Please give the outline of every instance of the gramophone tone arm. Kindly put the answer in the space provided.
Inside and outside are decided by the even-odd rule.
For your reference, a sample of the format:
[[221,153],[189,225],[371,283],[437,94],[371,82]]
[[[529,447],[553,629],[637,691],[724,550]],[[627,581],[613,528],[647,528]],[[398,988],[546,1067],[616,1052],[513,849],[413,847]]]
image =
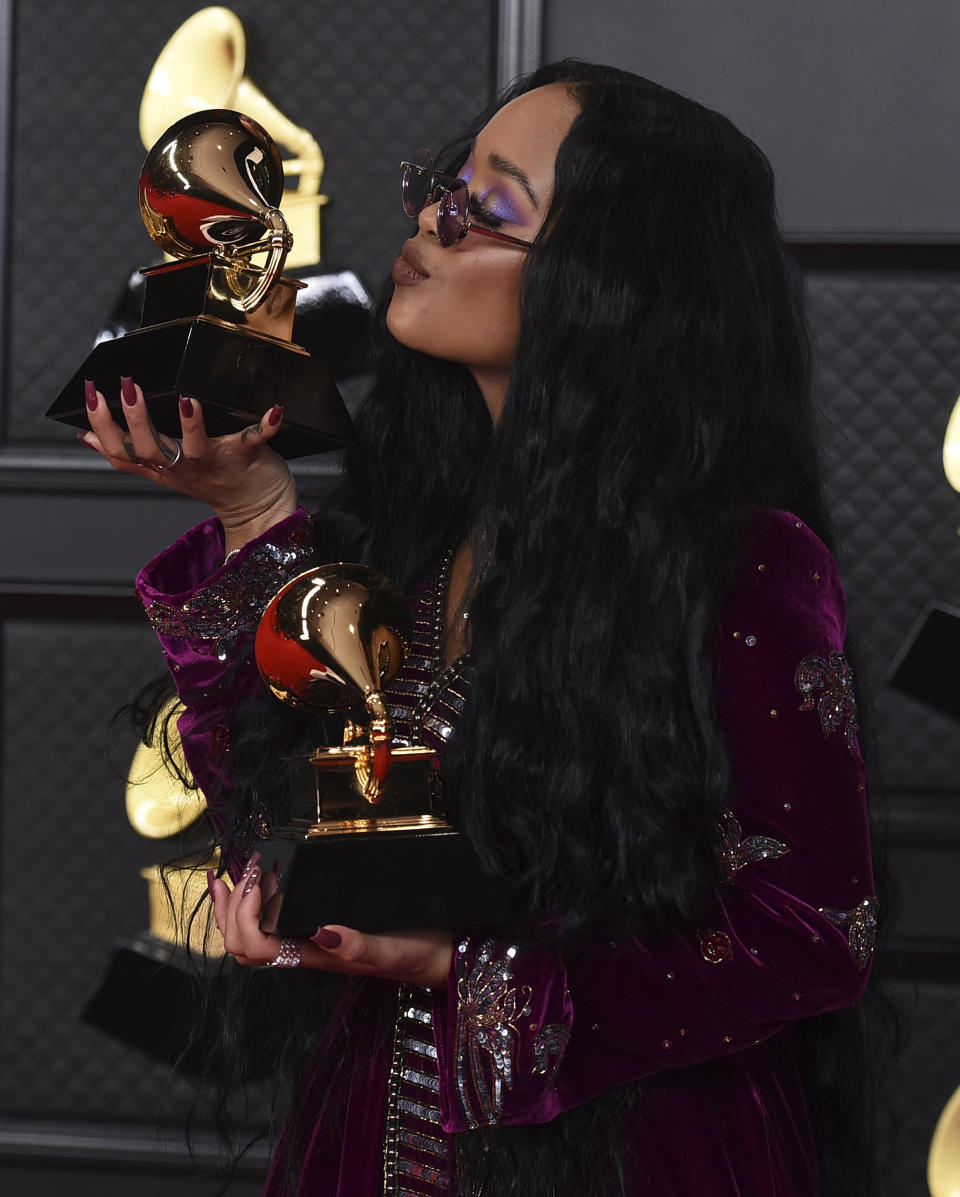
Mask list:
[[269,255],[264,266],[256,269],[259,276],[257,283],[247,294],[235,296],[233,300],[234,305],[248,313],[255,311],[264,301],[283,269],[287,255],[294,242],[280,211],[273,207],[264,214],[263,221],[269,230],[268,236],[255,243],[236,247],[222,247],[214,252],[214,257],[219,258],[228,265],[236,265],[239,259],[246,265],[255,254],[266,251]]

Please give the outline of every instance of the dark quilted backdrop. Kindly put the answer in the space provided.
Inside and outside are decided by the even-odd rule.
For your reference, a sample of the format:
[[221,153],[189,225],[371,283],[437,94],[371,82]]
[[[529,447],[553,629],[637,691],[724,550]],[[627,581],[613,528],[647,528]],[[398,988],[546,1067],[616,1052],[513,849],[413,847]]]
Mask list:
[[[940,451],[946,423],[960,390],[960,278],[956,274],[860,272],[809,274],[806,294],[819,358],[819,396],[830,425],[831,483],[846,550],[845,575],[851,621],[877,684],[885,680],[895,654],[928,599],[957,603],[960,592],[960,496],[949,487],[942,470]],[[884,786],[899,791],[921,789],[946,791],[952,800],[960,770],[960,739],[955,724],[882,685],[875,687]]]
[[146,926],[145,886],[137,870],[158,856],[158,845],[137,837],[123,814],[124,779],[135,740],[123,725],[105,742],[111,718],[122,698],[157,671],[156,648],[149,628],[80,621],[44,621],[12,618],[4,621],[1,648],[5,694],[16,697],[4,705],[0,736],[4,747],[0,779],[5,802],[0,872],[3,878],[0,941],[2,1053],[0,1071],[0,1112],[22,1116],[153,1121],[162,1099],[172,1114],[185,1112],[190,1095],[183,1084],[171,1083],[166,1071],[79,1020],[81,1006],[99,982],[115,938],[138,935]]
[[[91,341],[131,271],[157,256],[138,214],[137,183],[144,152],[138,134],[139,103],[148,73],[162,46],[182,21],[203,5],[192,0],[170,0],[161,5],[112,0],[33,0],[15,5],[12,214],[10,237],[10,370],[6,414],[8,439],[14,443],[69,439],[70,433],[43,420],[42,413],[87,353]],[[322,189],[330,198],[321,218],[325,263],[355,270],[373,294],[388,273],[406,228],[399,204],[399,160],[421,144],[436,146],[488,102],[493,70],[491,42],[496,5],[485,1],[460,11],[441,0],[349,0],[240,0],[230,6],[245,23],[250,77],[291,120],[311,130],[323,148],[327,166]]]

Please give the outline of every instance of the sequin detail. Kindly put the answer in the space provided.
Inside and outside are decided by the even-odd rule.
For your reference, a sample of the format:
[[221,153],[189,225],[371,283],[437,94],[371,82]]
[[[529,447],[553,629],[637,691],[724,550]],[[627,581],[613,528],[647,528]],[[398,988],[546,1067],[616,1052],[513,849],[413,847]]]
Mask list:
[[851,910],[839,911],[829,908],[819,908],[819,912],[833,925],[846,932],[851,953],[860,968],[866,967],[874,951],[878,920],[879,904],[876,897],[871,896],[866,898]]
[[756,861],[777,859],[789,853],[789,848],[783,843],[771,837],[759,835],[743,838],[741,825],[731,810],[723,810],[720,820],[720,855],[725,874],[727,880],[731,880],[740,869]]
[[462,714],[470,692],[471,660],[468,653],[444,669],[444,619],[446,595],[453,554],[447,553],[437,574],[422,582],[410,597],[413,619],[413,634],[408,655],[401,670],[385,689],[385,696],[394,727],[395,741],[399,744],[424,744],[442,754]]
[[145,607],[147,618],[157,632],[166,636],[216,641],[217,658],[225,661],[241,635],[254,633],[263,611],[276,592],[290,579],[309,567],[315,555],[315,547],[308,529],[298,527],[283,546],[265,543],[250,551],[238,565],[222,571],[215,581],[197,591],[183,604],[173,605],[157,599]]
[[700,930],[698,934],[698,940],[702,957],[709,963],[718,964],[732,960],[734,956],[732,945],[730,938],[725,932],[709,930]]
[[448,1139],[440,1126],[439,1091],[440,1084],[435,1043],[427,1043],[433,1020],[428,1005],[431,999],[426,991],[405,985],[400,987],[391,1066],[388,1081],[386,1123],[384,1141],[384,1197],[439,1197],[449,1191],[448,1162]]
[[799,709],[803,711],[817,709],[821,727],[826,737],[843,727],[847,746],[853,752],[858,751],[857,733],[859,729],[858,714],[852,671],[843,654],[832,649],[826,659],[812,654],[802,659],[794,673],[794,685],[805,697]]
[[512,956],[508,955],[502,960],[493,960],[493,940],[483,942],[472,967],[464,955],[457,955],[457,985],[458,1007],[456,1037],[456,1065],[458,1092],[468,1125],[473,1128],[483,1125],[498,1125],[502,1113],[503,1091],[512,1088],[519,1035],[516,1022],[530,995],[529,987],[524,987],[519,996],[513,985]]
[[[561,1024],[549,1024],[539,1031],[533,1044],[534,1062],[532,1069],[533,1075],[549,1075],[552,1080],[560,1064],[564,1052],[571,1038],[570,1029]],[[555,1057],[551,1065],[550,1056]]]

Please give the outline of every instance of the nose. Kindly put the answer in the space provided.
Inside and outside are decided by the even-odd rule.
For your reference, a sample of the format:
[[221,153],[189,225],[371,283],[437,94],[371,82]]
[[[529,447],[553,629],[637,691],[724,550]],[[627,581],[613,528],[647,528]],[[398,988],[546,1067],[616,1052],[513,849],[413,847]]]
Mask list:
[[421,210],[417,218],[419,232],[427,236],[431,236],[436,240],[437,234],[438,209],[443,194],[438,191],[435,200],[426,204]]

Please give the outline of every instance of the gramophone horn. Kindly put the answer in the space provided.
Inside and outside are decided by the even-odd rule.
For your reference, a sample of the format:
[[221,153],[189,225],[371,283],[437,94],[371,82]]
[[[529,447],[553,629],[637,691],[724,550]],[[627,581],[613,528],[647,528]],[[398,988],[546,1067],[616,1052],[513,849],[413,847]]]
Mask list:
[[174,32],[155,62],[146,84],[140,108],[139,125],[143,144],[148,151],[171,125],[188,115],[204,109],[232,109],[248,115],[262,125],[277,144],[296,156],[283,162],[284,173],[299,176],[299,187],[283,199],[283,206],[293,233],[295,247],[287,263],[291,266],[311,264],[319,260],[319,223],[315,210],[327,200],[318,193],[325,164],[320,146],[310,132],[288,119],[245,75],[245,32],[238,16],[224,6],[213,6],[197,11]]
[[[152,239],[176,259],[205,253],[227,268],[224,280],[231,291],[231,303],[245,312],[254,312],[269,294],[284,265],[292,241],[283,216],[277,207],[283,191],[283,169],[278,149],[264,129],[247,115],[220,108],[186,115],[165,131],[148,153],[141,171],[139,193],[141,214]],[[254,269],[250,258],[261,251],[268,254],[264,267]]]

